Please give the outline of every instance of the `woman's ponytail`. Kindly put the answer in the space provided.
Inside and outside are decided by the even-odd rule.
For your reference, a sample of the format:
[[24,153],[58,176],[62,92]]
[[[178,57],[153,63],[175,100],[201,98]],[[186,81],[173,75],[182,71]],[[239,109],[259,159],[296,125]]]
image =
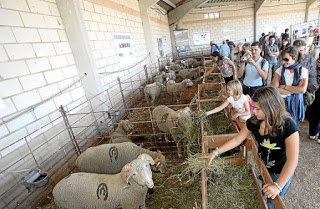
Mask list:
[[300,52],[298,52],[297,61],[301,66],[303,59],[303,54]]

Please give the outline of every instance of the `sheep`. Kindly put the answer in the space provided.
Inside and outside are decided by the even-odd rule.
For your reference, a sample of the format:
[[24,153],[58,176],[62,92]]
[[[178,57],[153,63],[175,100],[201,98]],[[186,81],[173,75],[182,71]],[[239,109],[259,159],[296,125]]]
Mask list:
[[136,209],[145,208],[145,199],[148,188],[153,188],[154,184],[152,178],[152,173],[150,168],[150,164],[155,164],[151,157],[146,154],[143,154],[123,167],[120,173],[113,175],[86,173],[74,173],[64,178],[54,187],[53,192],[54,200],[57,207],[61,209],[97,208],[95,209],[109,208]]
[[110,143],[118,143],[127,142],[131,142],[131,141],[128,137],[129,131],[130,133],[133,129],[133,126],[131,122],[128,120],[120,120],[120,121],[117,128],[116,129],[111,135]]
[[197,61],[192,58],[189,58],[185,60],[181,60],[181,63],[186,67],[184,68],[188,68],[192,66],[193,62]]
[[170,65],[170,70],[171,70],[177,73],[181,70],[181,66],[178,64],[173,63],[173,64]]
[[153,80],[154,82],[158,82],[163,84],[164,82],[163,76],[162,75],[158,75],[154,77]]
[[164,97],[166,94],[166,87],[162,83],[156,82],[155,83],[149,84],[145,86],[144,91],[145,96],[146,100],[150,103],[150,99],[151,101],[152,107],[154,104],[154,102],[156,98]]
[[168,94],[172,96],[177,100],[177,104],[181,103],[180,102],[181,92],[185,90],[188,87],[193,86],[193,82],[189,79],[186,79],[179,83],[173,83],[171,82],[166,84],[166,90]]
[[164,174],[166,170],[166,162],[165,158],[160,151],[156,152],[153,152],[136,145],[136,144],[129,142],[123,142],[125,143],[113,144],[107,144],[101,145],[94,147],[89,148],[77,158],[76,163],[75,163],[81,172],[95,173],[104,174],[114,174],[119,173],[124,165],[128,163],[137,158],[140,154],[145,153],[149,154],[155,162],[155,166],[151,166],[153,171],[159,171]]
[[201,67],[196,67],[198,68],[184,69],[179,71],[178,76],[179,77],[183,80],[188,78],[189,79],[194,80],[200,77],[201,76],[200,74],[204,72],[204,69]]
[[[181,150],[179,144],[180,140],[185,137],[184,136],[184,131],[189,128],[190,128],[192,124],[191,121],[191,111],[189,107],[179,110],[177,112],[166,106],[162,105],[160,105],[155,108],[152,113],[153,113],[153,118],[156,122],[156,124],[160,131],[164,132],[165,133],[170,133],[177,146],[178,154],[179,158],[181,155]],[[169,141],[167,137],[167,135],[165,135],[165,139],[167,143]]]
[[175,71],[171,70],[165,70],[167,71],[162,71],[161,73],[163,77],[163,79],[164,77],[166,81],[171,80],[176,80],[176,75]]

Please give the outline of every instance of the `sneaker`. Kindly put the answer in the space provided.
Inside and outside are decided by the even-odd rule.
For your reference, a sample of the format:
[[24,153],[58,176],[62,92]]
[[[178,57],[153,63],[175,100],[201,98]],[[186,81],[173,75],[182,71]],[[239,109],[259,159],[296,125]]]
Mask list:
[[316,136],[311,136],[309,137],[312,141],[313,140],[317,139],[319,134],[314,135]]
[[319,139],[317,141],[320,145],[320,139]]

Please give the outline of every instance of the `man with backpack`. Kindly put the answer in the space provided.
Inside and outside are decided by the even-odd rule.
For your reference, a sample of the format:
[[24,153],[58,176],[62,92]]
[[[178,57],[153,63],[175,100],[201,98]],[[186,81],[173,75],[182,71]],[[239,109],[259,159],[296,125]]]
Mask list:
[[293,42],[293,46],[300,52],[301,52],[303,56],[303,60],[302,61],[301,66],[307,69],[308,71],[308,84],[306,93],[302,96],[304,96],[304,104],[308,106],[312,104],[315,98],[315,92],[319,87],[319,85],[317,81],[317,75],[316,62],[314,58],[310,54],[306,53],[306,49],[307,43],[306,41],[302,39],[298,39]]
[[[245,73],[244,77],[243,82],[243,93],[252,96],[255,91],[265,85],[265,81],[266,81],[268,75],[269,65],[268,61],[260,56],[261,50],[262,45],[258,42],[253,42],[251,45],[252,56],[253,57],[249,56],[246,61],[242,61],[238,72],[238,76],[239,78],[243,76]],[[250,53],[247,54],[250,55]]]

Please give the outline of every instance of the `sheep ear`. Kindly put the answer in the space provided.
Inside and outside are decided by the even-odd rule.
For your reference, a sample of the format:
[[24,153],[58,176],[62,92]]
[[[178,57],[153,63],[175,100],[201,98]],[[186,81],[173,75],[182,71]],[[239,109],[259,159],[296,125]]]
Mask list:
[[122,168],[121,172],[120,176],[121,174],[121,178],[123,181],[124,182],[129,185],[129,178],[130,178],[128,174],[129,174],[130,168],[131,170],[132,165],[133,164],[129,163],[127,164]]
[[138,159],[145,160],[152,165],[156,164],[155,163],[155,162],[151,156],[145,153],[141,154],[138,156]]
[[157,155],[156,156],[157,158],[161,158],[162,154],[163,153],[159,150],[157,150]]

